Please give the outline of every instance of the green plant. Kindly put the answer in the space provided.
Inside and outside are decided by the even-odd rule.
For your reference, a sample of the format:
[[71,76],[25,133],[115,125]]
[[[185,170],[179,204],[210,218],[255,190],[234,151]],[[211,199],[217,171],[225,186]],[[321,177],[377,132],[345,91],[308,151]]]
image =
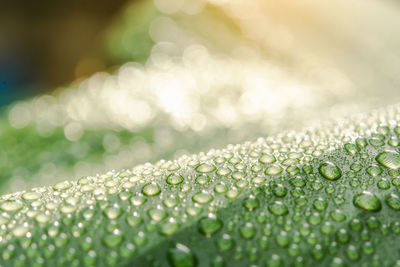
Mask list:
[[398,259],[396,254],[400,228],[398,211],[400,207],[398,188],[400,184],[400,155],[398,151],[400,128],[395,120],[399,115],[399,106],[393,106],[361,117],[332,123],[297,133],[290,132],[279,135],[190,156],[184,156],[175,161],[160,161],[153,165],[147,164],[128,169],[80,179],[75,182],[61,182],[51,187],[43,187],[3,196],[0,205],[3,212],[1,216],[1,256],[5,266],[36,265],[78,266],[107,265],[162,266],[170,264],[174,266],[245,266],[256,265],[279,266],[287,265],[308,266],[312,264],[338,266],[357,264],[368,266],[375,265],[394,266]]

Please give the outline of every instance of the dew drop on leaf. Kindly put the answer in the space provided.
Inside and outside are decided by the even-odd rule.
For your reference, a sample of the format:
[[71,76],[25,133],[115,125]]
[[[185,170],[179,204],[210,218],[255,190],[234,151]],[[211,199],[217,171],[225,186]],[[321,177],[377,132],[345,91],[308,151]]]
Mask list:
[[384,151],[377,155],[376,160],[382,165],[390,169],[399,169],[400,167],[400,154],[396,152],[388,151]]
[[205,218],[200,219],[199,224],[199,229],[201,233],[208,237],[210,237],[220,229],[221,229],[222,225],[222,221],[215,216],[214,214],[211,214],[207,217],[203,217]]
[[201,173],[208,173],[213,172],[216,168],[215,166],[208,164],[204,163],[199,165],[194,169],[198,172]]
[[340,178],[342,174],[340,168],[330,162],[325,162],[320,165],[319,170],[320,174],[325,178],[329,180],[336,180]]
[[380,200],[377,196],[370,192],[366,191],[365,191],[360,194],[356,195],[353,200],[353,202],[355,206],[368,211],[379,211],[381,208],[381,204]]
[[142,189],[142,193],[147,196],[151,196],[149,197],[155,196],[159,194],[160,194],[161,190],[160,186],[156,183],[149,183],[145,185],[144,185]]
[[186,246],[182,244],[178,243],[174,247],[169,249],[167,254],[169,262],[170,262],[171,266],[176,267],[192,267],[196,266],[197,261],[194,255],[190,249]]

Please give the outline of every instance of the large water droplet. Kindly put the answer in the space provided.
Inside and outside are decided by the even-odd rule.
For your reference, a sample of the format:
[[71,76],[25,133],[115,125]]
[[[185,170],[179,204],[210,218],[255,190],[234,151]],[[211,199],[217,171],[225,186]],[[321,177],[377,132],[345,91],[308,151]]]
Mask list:
[[390,169],[399,169],[400,167],[400,154],[399,154],[396,152],[389,151],[385,151],[377,155],[376,160],[381,164],[386,167]]
[[367,191],[365,191],[360,194],[356,195],[353,200],[354,205],[365,210],[370,211],[379,211],[381,208],[381,203],[378,197],[372,193]]
[[319,170],[320,174],[327,179],[332,180],[336,180],[340,178],[342,174],[340,168],[330,162],[325,162],[320,165]]

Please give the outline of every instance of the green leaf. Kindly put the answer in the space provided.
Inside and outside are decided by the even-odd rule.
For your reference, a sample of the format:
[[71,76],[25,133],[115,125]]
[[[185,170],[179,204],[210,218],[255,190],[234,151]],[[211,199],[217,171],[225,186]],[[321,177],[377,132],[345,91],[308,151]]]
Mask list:
[[[42,187],[3,196],[1,201],[0,234],[3,266],[14,266],[42,264],[53,266],[105,266],[109,265],[160,266],[168,265],[175,266],[238,266],[263,265],[269,266],[352,265],[394,265],[397,261],[397,246],[400,232],[398,194],[400,175],[397,163],[399,148],[393,140],[398,138],[397,122],[390,119],[399,116],[399,107],[395,106],[356,118],[333,123],[301,132],[283,134],[190,156],[184,156],[175,161],[160,161],[155,164],[140,165],[134,168],[81,178],[77,181],[59,183],[51,187]],[[281,171],[268,172],[272,167]]]

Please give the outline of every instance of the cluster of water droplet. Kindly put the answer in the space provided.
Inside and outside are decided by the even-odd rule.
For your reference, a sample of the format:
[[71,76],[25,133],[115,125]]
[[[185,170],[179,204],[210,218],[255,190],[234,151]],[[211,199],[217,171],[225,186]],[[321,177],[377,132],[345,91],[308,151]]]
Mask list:
[[400,199],[398,191],[400,184],[400,155],[398,150],[400,129],[396,124],[399,119],[398,107],[390,107],[386,110],[370,113],[365,118],[343,121],[298,133],[288,133],[259,140],[191,156],[184,156],[174,161],[160,161],[153,165],[147,164],[120,171],[112,171],[102,175],[83,177],[77,181],[58,183],[51,187],[43,187],[3,196],[0,202],[0,258],[4,266],[45,265],[85,266],[136,263],[147,265],[195,266],[200,263],[215,266],[245,266],[252,265],[283,266],[287,265],[304,266],[318,263],[323,265],[340,266],[355,264],[393,266],[397,261],[396,246],[398,242]]

